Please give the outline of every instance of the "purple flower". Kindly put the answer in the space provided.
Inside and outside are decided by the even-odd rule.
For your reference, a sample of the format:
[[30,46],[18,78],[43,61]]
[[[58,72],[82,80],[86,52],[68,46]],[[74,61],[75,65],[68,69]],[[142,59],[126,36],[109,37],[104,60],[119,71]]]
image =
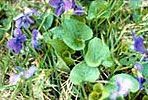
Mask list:
[[36,49],[40,48],[39,47],[38,38],[40,33],[39,32],[37,29],[33,29],[32,34],[32,39],[31,43],[32,41],[32,46]]
[[131,81],[127,79],[128,80],[125,80],[119,77],[117,77],[116,80],[116,86],[118,87],[116,91],[115,91],[110,95],[110,99],[112,100],[116,100],[118,98],[116,97],[122,96],[120,97],[125,96],[129,93],[130,88],[132,85]]
[[58,16],[62,15],[61,14],[70,10],[73,9],[74,13],[73,11],[73,14],[80,15],[84,14],[84,10],[81,8],[83,7],[81,7],[77,5],[76,6],[75,0],[49,0],[49,4],[54,8],[55,8],[55,14]]
[[[126,80],[126,81],[119,78],[117,78],[116,83],[117,81],[118,89],[118,94],[123,95],[127,95],[132,84],[130,80]],[[126,84],[126,85],[125,86],[125,84]]]
[[11,76],[10,74],[9,83],[12,85],[16,85],[17,83],[21,78],[21,74],[12,74]]
[[138,81],[140,85],[140,88],[138,89],[143,89],[143,84],[145,81],[145,80],[142,74],[143,67],[140,63],[136,63],[134,66],[134,69],[136,69],[136,78]]
[[31,66],[29,69],[23,72],[23,77],[26,79],[30,78],[32,76],[34,76],[32,75],[36,72],[37,68],[35,66]]
[[76,4],[74,0],[72,0],[72,7],[74,10],[74,14],[77,15],[83,15],[84,13],[84,11],[82,7],[77,5]]
[[49,4],[54,8],[55,8],[55,13],[58,17],[59,16],[63,13],[64,13],[64,9],[65,11],[64,6],[64,1],[62,0],[49,0]]
[[31,23],[32,24],[35,22],[28,16],[24,15],[24,16],[20,18],[15,21],[15,27],[19,28],[24,27],[25,28],[29,28]]
[[14,17],[15,23],[15,27],[19,28],[24,27],[25,28],[29,28],[32,23],[33,25],[34,21],[29,17],[33,15],[32,14],[36,13],[36,11],[32,9],[28,9],[22,14],[21,14],[15,18]]
[[54,8],[58,8],[59,7],[62,2],[63,4],[63,0],[49,0],[49,4]]
[[143,70],[143,66],[139,63],[135,63],[134,67],[136,70],[141,72]]
[[15,29],[14,32],[14,37],[7,42],[7,47],[12,51],[17,54],[20,52],[23,46],[23,44],[26,40],[26,36],[21,33],[23,32],[19,29]]
[[137,35],[133,32],[132,32],[134,43],[134,50],[142,54],[147,54],[148,52],[145,47],[143,41],[144,43],[144,40],[142,36],[135,36]]
[[68,11],[73,8],[73,3],[76,3],[72,1],[75,1],[73,0],[63,0],[64,2],[64,6],[65,12]]
[[34,66],[32,66],[27,70],[19,72],[21,73],[15,74],[10,75],[9,82],[11,85],[16,85],[17,83],[21,78],[22,77],[26,79],[31,78],[29,77],[34,76],[32,75],[36,72],[37,68]]
[[143,88],[143,84],[145,81],[144,77],[143,77],[140,73],[137,78],[138,81],[140,85],[139,89],[142,90]]

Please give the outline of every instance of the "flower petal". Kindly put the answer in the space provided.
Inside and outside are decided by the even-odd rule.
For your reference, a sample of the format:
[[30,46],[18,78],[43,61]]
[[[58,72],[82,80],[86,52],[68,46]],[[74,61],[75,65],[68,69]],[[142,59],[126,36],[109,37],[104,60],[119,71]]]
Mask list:
[[139,89],[142,90],[143,88],[143,84],[145,81],[144,77],[141,75],[140,74],[137,78],[138,81],[140,85]]
[[24,21],[23,23],[22,21],[22,27],[25,27],[23,28],[28,29],[30,27],[30,23],[28,21]]
[[146,52],[146,49],[143,42],[144,40],[142,36],[135,36],[137,35],[133,32],[132,32],[134,43],[134,50],[143,54]]
[[32,37],[35,41],[36,40],[39,32],[37,29],[33,29],[32,33]]
[[84,13],[84,11],[82,7],[77,5],[75,1],[76,0],[72,0],[73,3],[71,4],[73,4],[72,7],[74,10],[74,14],[79,15],[83,15]]
[[38,13],[37,12],[37,10],[28,8],[25,8],[24,15],[30,15]]
[[33,9],[26,9],[24,13],[19,15],[18,17],[14,18],[15,22],[15,26],[18,28],[19,28],[23,27],[27,29],[28,28],[31,26],[29,25],[34,23],[34,22],[30,17],[31,15],[32,17],[32,15],[37,13],[37,11]]
[[20,36],[21,34],[22,36],[22,32],[20,28],[15,28],[14,32],[14,36],[15,38]]
[[75,7],[74,14],[79,15],[83,15],[84,13],[84,9],[83,11],[82,7],[78,6],[77,7],[76,9]]
[[58,17],[59,16],[64,12],[64,6],[61,6],[55,9],[55,13]]
[[26,16],[26,20],[31,24],[35,23],[34,22],[29,16]]
[[139,63],[135,63],[134,68],[139,71],[142,71],[143,70],[143,66]]
[[15,53],[18,54],[21,50],[23,46],[23,42],[27,41],[26,40],[26,36],[23,34],[22,33],[20,29],[16,28],[14,31],[14,38],[13,38],[9,40],[8,39],[7,46],[8,48]]
[[71,0],[65,0],[64,3],[64,7],[65,11],[67,11],[71,9],[72,9],[72,5],[73,5]]
[[22,47],[22,44],[16,41],[16,39],[10,39],[7,43],[7,47],[12,51],[17,54],[21,51]]
[[37,29],[33,29],[32,34],[32,42],[31,40],[32,46],[36,49],[38,49],[39,48],[38,37],[40,33],[39,32]]
[[27,71],[24,71],[23,76],[23,77],[27,79],[31,77],[31,75],[32,77],[35,72],[36,72],[37,68],[35,66],[31,66]]
[[[123,95],[127,95],[131,86],[131,81],[127,80],[126,81],[119,78],[116,79],[118,80],[116,80],[119,87],[118,94]],[[125,86],[125,84],[126,84],[126,85]]]
[[49,0],[49,4],[54,8],[58,8],[60,4],[61,2],[62,4],[63,0]]
[[21,76],[20,74],[12,74],[11,76],[10,74],[9,83],[9,84],[14,85],[16,85],[19,80],[20,80]]
[[39,48],[39,44],[37,40],[33,40],[31,41],[33,48],[38,49]]
[[20,18],[16,20],[15,23],[15,27],[20,28],[22,27],[22,18]]

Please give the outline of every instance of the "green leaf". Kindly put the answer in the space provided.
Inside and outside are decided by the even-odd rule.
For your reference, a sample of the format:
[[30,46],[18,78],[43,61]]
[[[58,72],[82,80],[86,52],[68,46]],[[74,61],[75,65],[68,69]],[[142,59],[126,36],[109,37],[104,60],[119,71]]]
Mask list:
[[136,62],[137,58],[132,55],[128,55],[130,56],[122,58],[118,61],[123,65],[129,66],[130,64],[134,64]]
[[5,30],[2,28],[0,28],[0,40],[2,40],[6,31],[7,30]]
[[52,24],[53,20],[53,15],[52,14],[48,14],[46,17],[45,21],[43,25],[44,29],[46,30],[50,28]]
[[1,41],[7,31],[11,28],[11,25],[12,19],[8,18],[9,19],[4,18],[6,19],[0,20],[0,24],[2,23],[2,25],[0,25],[0,35],[0,39]]
[[[64,54],[62,54],[66,52],[66,51],[70,53],[74,53],[74,51],[65,44],[62,40],[56,39],[51,39],[49,43],[49,44],[53,45],[52,46],[56,51],[58,55],[62,57],[66,55]],[[70,55],[66,56],[67,57]]]
[[58,39],[56,38],[62,39],[62,34],[64,33],[62,27],[60,26],[56,27],[55,27],[50,30],[51,34],[52,32],[53,38],[54,39]]
[[90,41],[88,45],[88,49],[86,53],[85,58],[86,63],[90,66],[95,67],[99,66],[102,62],[103,61],[107,61],[103,63],[106,65],[108,64],[110,66],[111,65],[110,62],[107,62],[108,57],[110,57],[110,52],[108,46],[103,43],[102,42],[99,38],[96,37],[94,38]]
[[62,22],[62,26],[63,30],[60,30],[63,32],[62,35],[63,40],[68,46],[74,50],[80,50],[84,49],[85,45],[85,41],[91,39],[93,35],[93,34],[92,30],[88,26],[81,22],[73,19],[65,19],[63,23]]
[[145,78],[148,78],[148,63],[144,63],[142,64],[143,66],[142,74],[143,74]]
[[60,56],[58,56],[58,60],[55,66],[59,69],[63,71],[70,71],[70,69]]
[[142,97],[142,100],[148,100],[148,95],[146,95]]
[[72,70],[70,74],[70,80],[76,85],[80,85],[81,83],[86,81],[91,82],[95,82],[97,78],[98,80],[100,73],[98,69],[99,68],[95,68],[88,66],[85,62],[81,62],[75,66]]
[[74,50],[73,50],[66,45],[62,40],[57,39],[53,39],[49,41],[49,43],[55,50],[58,55],[64,60],[66,64],[70,65],[74,63],[74,61],[71,57],[71,54],[75,53],[74,52]]
[[67,65],[73,65],[74,64],[74,60],[75,59],[71,58],[71,54],[73,54],[73,51],[72,53],[69,51],[65,51],[62,53],[62,57],[64,61],[65,61]]
[[53,21],[53,15],[50,13],[45,13],[40,16],[39,17],[38,19],[37,17],[37,23],[42,26],[42,29],[43,27],[46,32],[51,26]]
[[108,100],[108,98],[110,95],[111,93],[112,95],[112,92],[117,90],[119,88],[114,84],[113,84],[110,82],[108,83],[107,84],[104,88],[102,92],[102,98],[101,96],[100,100]]
[[52,33],[50,32],[44,32],[43,34],[44,42],[48,44],[51,39],[51,37]]
[[2,20],[1,19],[3,26],[3,27],[7,32],[11,27],[12,19],[10,18],[6,19],[6,18]]
[[[99,15],[99,16],[106,13],[106,10],[105,10],[107,7],[108,3],[104,0],[95,0],[94,2],[93,0],[89,7],[88,14],[87,18],[90,20],[94,19],[95,18]],[[103,12],[105,13],[102,13]]]
[[138,81],[133,77],[131,75],[122,73],[123,74],[118,74],[112,77],[111,80],[112,81],[116,82],[116,80],[121,79],[123,83],[129,82],[131,84],[127,84],[130,85],[129,88],[130,91],[133,92],[133,93],[138,91],[140,86]]
[[148,79],[147,77],[144,83],[143,82],[144,89],[147,95],[148,95]]
[[103,66],[107,67],[111,67],[113,64],[113,63],[112,59],[107,59],[109,60],[104,60],[102,63]]

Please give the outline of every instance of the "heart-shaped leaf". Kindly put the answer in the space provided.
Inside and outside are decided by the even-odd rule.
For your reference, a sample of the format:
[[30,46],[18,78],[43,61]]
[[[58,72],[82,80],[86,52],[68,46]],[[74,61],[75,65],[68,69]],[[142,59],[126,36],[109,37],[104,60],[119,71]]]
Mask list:
[[[99,66],[102,62],[103,61],[107,61],[108,56],[109,58],[110,56],[110,54],[109,47],[103,43],[102,42],[99,38],[96,37],[94,38],[89,42],[88,46],[88,50],[85,56],[85,60],[88,65],[94,67],[95,67]],[[106,64],[107,63],[109,62],[106,62]],[[105,64],[105,62],[103,63]],[[108,65],[110,65],[109,63]]]
[[70,74],[70,79],[74,84],[79,85],[83,82],[87,81],[90,82],[95,82],[97,78],[98,80],[100,73],[98,69],[99,68],[94,68],[89,66],[84,62],[80,62],[82,63],[77,64],[72,70]]
[[63,32],[62,36],[63,40],[68,46],[74,50],[80,50],[84,49],[85,45],[85,41],[91,39],[93,35],[93,33],[91,29],[89,28],[91,27],[89,27],[83,23],[77,20],[71,19],[65,19],[63,23],[62,24]]

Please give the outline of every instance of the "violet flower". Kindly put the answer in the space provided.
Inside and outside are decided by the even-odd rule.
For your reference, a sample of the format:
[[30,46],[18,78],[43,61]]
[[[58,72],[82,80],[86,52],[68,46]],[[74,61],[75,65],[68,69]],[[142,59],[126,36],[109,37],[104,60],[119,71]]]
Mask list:
[[21,74],[11,74],[9,79],[9,83],[12,85],[16,85],[17,83],[21,78]]
[[31,40],[32,46],[36,49],[40,48],[39,47],[39,45],[38,41],[40,33],[39,32],[37,29],[33,29],[32,34],[32,42]]
[[49,0],[49,5],[50,3],[51,7],[55,8],[55,13],[58,17],[59,16],[63,13],[64,13],[65,8],[64,10],[64,4],[63,0]]
[[148,54],[148,51],[145,47],[143,41],[144,43],[144,40],[142,36],[135,36],[137,35],[133,32],[132,32],[134,43],[134,50],[142,54]]
[[[126,80],[126,81],[119,78],[117,78],[116,83],[117,81],[118,89],[118,94],[121,95],[127,95],[132,84],[130,80]],[[125,84],[126,84],[126,85],[125,86]]]
[[77,5],[75,1],[76,0],[49,0],[49,4],[54,8],[55,8],[55,13],[58,17],[59,16],[65,12],[70,11],[68,10],[73,10],[73,14],[77,15],[81,15],[84,14],[84,11],[82,7]]
[[31,66],[29,69],[23,72],[23,77],[26,79],[30,78],[32,76],[34,76],[32,75],[36,72],[37,68],[35,66]]
[[29,77],[34,76],[32,75],[36,72],[37,68],[35,66],[31,66],[28,70],[21,71],[20,73],[16,74],[14,74],[10,75],[9,82],[11,85],[16,85],[17,83],[22,77],[26,79],[31,78]]
[[[131,81],[129,80],[124,80],[120,78],[117,78],[116,81],[116,86],[118,87],[116,91],[115,91],[110,95],[110,99],[112,100],[116,100],[117,98],[121,96],[121,97],[126,96],[129,92],[130,88],[132,85]],[[125,84],[126,84],[126,85],[125,86]]]
[[26,9],[24,13],[19,15],[15,18],[14,17],[15,23],[15,27],[19,28],[24,27],[25,28],[29,28],[32,23],[33,25],[34,21],[29,17],[31,16],[35,13],[37,12],[33,9],[27,9],[27,11]]
[[134,66],[134,69],[136,69],[136,76],[138,77],[136,77],[140,85],[140,88],[138,89],[142,90],[143,88],[143,84],[145,81],[145,80],[142,74],[143,67],[140,63],[136,63]]
[[143,70],[143,66],[139,63],[135,63],[134,67],[136,70],[141,72]]
[[19,29],[15,29],[14,32],[14,37],[7,42],[7,47],[12,51],[17,54],[20,52],[23,46],[23,44],[26,40],[26,37],[23,33],[22,35],[22,31]]
[[83,15],[84,13],[84,11],[82,7],[77,5],[76,4],[74,0],[72,0],[72,7],[74,10],[74,14],[77,15]]

